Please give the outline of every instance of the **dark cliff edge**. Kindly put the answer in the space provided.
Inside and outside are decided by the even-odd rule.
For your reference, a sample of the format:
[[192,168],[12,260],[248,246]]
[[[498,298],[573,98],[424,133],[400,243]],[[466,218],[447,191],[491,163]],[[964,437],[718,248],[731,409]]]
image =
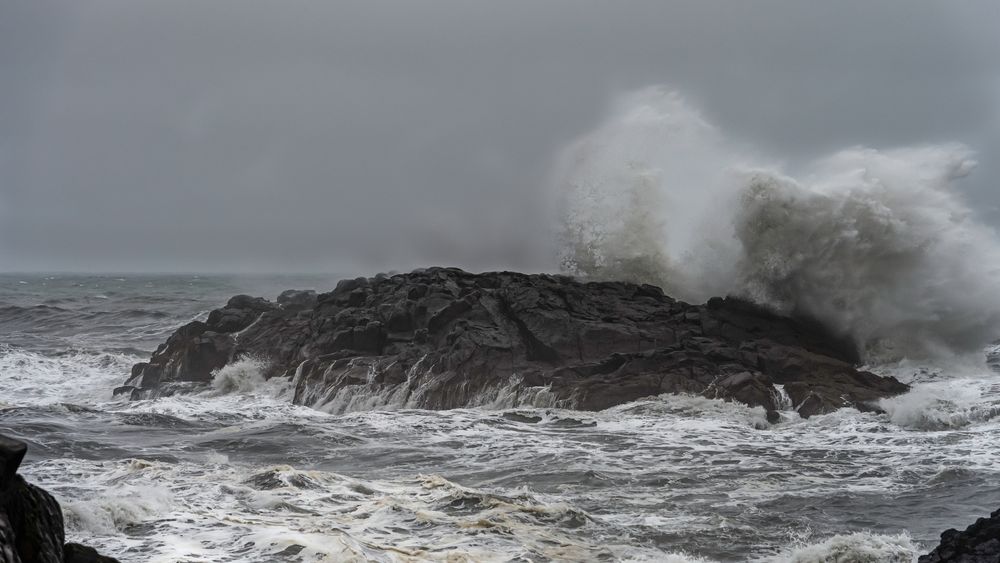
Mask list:
[[66,543],[63,516],[58,502],[44,490],[26,482],[17,472],[28,447],[22,442],[0,435],[0,563],[118,563],[116,559],[100,555],[93,549],[76,543]]
[[211,382],[215,371],[240,359],[253,356],[267,363],[265,376],[291,378],[296,403],[336,412],[371,405],[440,409],[496,404],[550,406],[596,410],[663,393],[688,393],[764,407],[771,422],[779,419],[777,411],[793,407],[803,418],[845,407],[878,411],[877,399],[905,392],[909,388],[898,381],[856,369],[859,359],[855,345],[809,320],[784,317],[737,298],[714,298],[699,306],[670,299],[658,287],[620,282],[582,282],[563,276],[501,272],[474,274],[451,268],[432,268],[403,274],[340,281],[331,293],[287,290],[275,302],[243,295],[233,297],[223,308],[212,311],[205,322],[195,321],[179,328],[147,361],[134,365],[131,376],[114,394],[139,399],[201,389]]
[[987,518],[980,518],[965,530],[961,532],[952,528],[941,533],[941,544],[930,553],[919,558],[918,563],[1000,563],[1000,510],[996,510]]

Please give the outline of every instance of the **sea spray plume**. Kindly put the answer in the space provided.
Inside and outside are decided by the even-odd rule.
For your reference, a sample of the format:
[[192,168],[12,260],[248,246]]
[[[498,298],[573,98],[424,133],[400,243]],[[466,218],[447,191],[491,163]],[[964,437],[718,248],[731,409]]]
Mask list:
[[786,312],[804,313],[822,320],[833,329],[848,333],[865,346],[869,359],[942,354],[949,351],[979,350],[1000,332],[1000,306],[995,304],[1000,290],[1000,246],[994,231],[976,222],[953,188],[954,181],[968,173],[972,163],[967,150],[959,146],[938,146],[880,152],[869,149],[848,149],[820,162],[805,183],[764,171],[750,174],[734,219],[734,233],[742,248],[734,290]]
[[1000,332],[1000,246],[995,231],[977,222],[953,185],[975,165],[968,148],[955,144],[880,151],[864,148],[845,149],[807,167],[798,180],[726,138],[678,95],[660,88],[648,88],[621,99],[605,123],[570,146],[560,160],[555,181],[562,199],[561,263],[566,272],[586,278],[642,281],[657,284],[679,298],[698,302],[718,293],[741,295],[784,312],[809,315],[856,339],[869,361],[934,356],[980,349]]
[[687,250],[696,245],[694,239],[705,230],[701,223],[722,194],[731,193],[735,186],[731,172],[723,164],[737,164],[742,160],[711,125],[678,94],[654,86],[621,98],[612,108],[611,117],[595,131],[575,141],[561,155],[553,178],[560,200],[560,261],[564,271],[581,277],[649,282],[661,286],[673,295],[692,300],[710,296],[716,287],[705,287],[706,279],[691,275]]
[[[663,220],[658,216],[659,200],[654,172],[637,171],[633,181],[622,195],[623,201],[610,204],[596,202],[600,199],[599,190],[594,187],[587,189],[594,202],[586,211],[578,209],[573,212],[578,215],[566,223],[563,235],[568,251],[560,258],[563,269],[596,277],[609,277],[615,275],[629,281],[657,281],[665,285],[673,277],[665,250],[662,245],[664,234]],[[607,215],[602,219],[586,212],[599,211]]]

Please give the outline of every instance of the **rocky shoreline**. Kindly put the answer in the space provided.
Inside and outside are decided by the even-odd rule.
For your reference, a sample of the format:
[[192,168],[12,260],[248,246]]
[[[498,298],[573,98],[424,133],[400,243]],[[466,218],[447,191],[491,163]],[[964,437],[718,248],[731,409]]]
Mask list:
[[254,357],[266,363],[265,377],[287,377],[294,383],[294,402],[334,412],[379,406],[443,409],[494,404],[549,406],[596,410],[665,393],[690,393],[762,407],[772,422],[779,420],[778,410],[795,409],[803,418],[845,407],[878,411],[877,400],[907,391],[905,383],[857,369],[860,359],[855,344],[808,319],[784,317],[737,298],[714,298],[699,306],[672,299],[655,286],[618,282],[580,282],[568,277],[501,272],[474,274],[451,268],[432,268],[404,274],[341,281],[331,293],[287,290],[274,302],[244,295],[236,296],[206,319],[182,326],[145,362],[135,365],[128,380],[114,394],[139,399],[199,389],[211,383],[214,372],[243,358]]
[[116,559],[100,555],[92,548],[74,543],[66,543],[63,516],[59,503],[47,492],[25,481],[17,472],[27,450],[25,443],[0,435],[0,563],[118,563]]
[[941,544],[930,553],[919,558],[918,563],[1000,563],[1000,510],[996,510],[987,518],[980,518],[965,530],[960,532],[954,528],[941,533]]

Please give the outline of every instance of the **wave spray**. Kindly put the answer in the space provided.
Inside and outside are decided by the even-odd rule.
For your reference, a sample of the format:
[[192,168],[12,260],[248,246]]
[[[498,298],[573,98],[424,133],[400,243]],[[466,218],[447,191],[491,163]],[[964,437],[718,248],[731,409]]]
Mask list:
[[975,167],[970,149],[958,144],[932,145],[887,150],[853,147],[834,153],[792,173],[726,137],[681,97],[666,89],[654,86],[620,98],[603,124],[568,147],[561,156],[554,176],[562,215],[560,223],[561,266],[568,273],[592,279],[623,279],[657,284],[676,297],[694,302],[726,293],[747,298],[787,314],[808,315],[855,339],[869,361],[939,356],[981,349],[1000,335],[1000,241],[992,228],[978,222],[954,186]]

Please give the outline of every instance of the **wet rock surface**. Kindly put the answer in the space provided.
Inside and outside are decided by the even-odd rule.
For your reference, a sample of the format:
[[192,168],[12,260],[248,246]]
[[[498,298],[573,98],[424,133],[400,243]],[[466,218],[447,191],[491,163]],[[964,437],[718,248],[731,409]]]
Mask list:
[[92,549],[78,544],[66,544],[63,516],[60,506],[54,498],[43,490],[27,482],[16,472],[27,450],[26,445],[22,442],[0,435],[0,563],[118,563],[115,559],[102,556]]
[[213,372],[247,355],[267,361],[267,376],[292,378],[296,403],[338,411],[386,405],[441,409],[492,404],[537,404],[596,410],[663,393],[691,393],[764,407],[775,420],[776,409],[792,407],[805,417],[848,406],[871,411],[878,399],[907,391],[906,384],[856,369],[859,359],[855,345],[809,320],[784,317],[737,298],[714,298],[700,306],[670,299],[658,287],[620,282],[579,282],[567,277],[504,272],[473,274],[451,268],[432,268],[411,273],[340,281],[332,292],[286,291],[276,303],[243,295],[232,298],[225,307],[211,312],[205,322],[195,321],[180,328],[115,392],[137,399],[199,388],[211,381]]
[[980,518],[973,524],[963,531],[952,529],[947,530],[941,534],[941,544],[930,553],[919,558],[918,563],[1000,563],[1000,509],[991,514],[989,518]]

